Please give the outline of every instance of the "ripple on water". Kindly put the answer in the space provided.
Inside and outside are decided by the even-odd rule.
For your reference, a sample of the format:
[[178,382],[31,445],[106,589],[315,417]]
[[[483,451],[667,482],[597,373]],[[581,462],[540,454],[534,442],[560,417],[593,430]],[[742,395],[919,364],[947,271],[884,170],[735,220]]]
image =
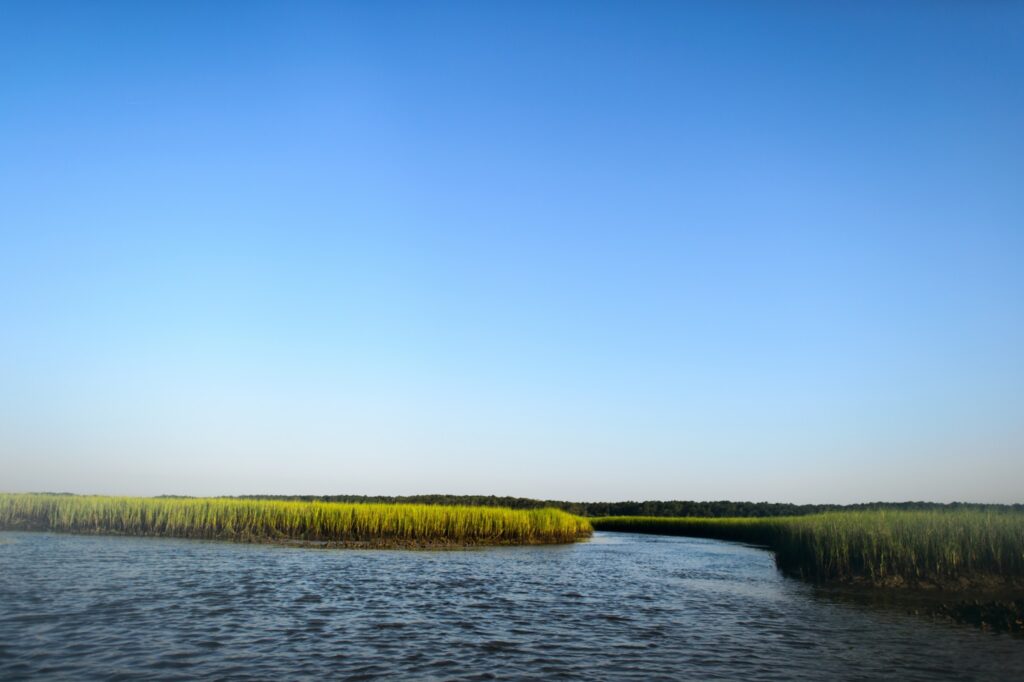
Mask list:
[[565,547],[501,548],[463,552],[335,551],[151,539],[0,533],[0,679],[44,677],[134,679],[345,677],[349,679],[779,679],[1013,679],[1024,664],[1024,639],[990,634],[908,615],[899,610],[839,600],[777,574],[766,551],[708,540],[599,534],[590,542]]

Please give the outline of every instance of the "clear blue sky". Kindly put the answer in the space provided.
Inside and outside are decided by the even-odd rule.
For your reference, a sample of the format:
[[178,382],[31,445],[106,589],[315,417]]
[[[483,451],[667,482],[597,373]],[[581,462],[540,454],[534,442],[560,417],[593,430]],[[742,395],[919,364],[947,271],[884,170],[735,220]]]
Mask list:
[[492,493],[568,499],[745,499],[805,502],[921,499],[1020,502],[1024,465],[1024,4],[1005,2],[710,2],[368,3],[3,2],[0,19],[0,489],[142,494],[333,493]]

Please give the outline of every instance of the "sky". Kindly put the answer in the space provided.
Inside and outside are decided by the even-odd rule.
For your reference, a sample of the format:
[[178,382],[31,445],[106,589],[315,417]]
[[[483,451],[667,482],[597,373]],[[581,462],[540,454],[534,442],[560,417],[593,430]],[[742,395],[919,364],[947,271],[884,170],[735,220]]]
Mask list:
[[1023,502],[1024,456],[1024,5],[1007,2],[714,2],[315,3],[9,2],[0,3],[0,490],[120,494],[496,494],[572,500],[717,499],[844,503],[880,500]]

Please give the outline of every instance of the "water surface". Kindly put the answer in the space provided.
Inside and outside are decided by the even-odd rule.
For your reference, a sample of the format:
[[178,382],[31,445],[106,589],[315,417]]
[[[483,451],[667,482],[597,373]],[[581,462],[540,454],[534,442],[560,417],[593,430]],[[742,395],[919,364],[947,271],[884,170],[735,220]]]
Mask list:
[[196,677],[402,679],[879,679],[1018,679],[1024,667],[1024,638],[984,632],[907,613],[905,609],[856,604],[778,575],[769,552],[714,540],[600,533],[590,542],[566,546],[440,551],[323,550],[164,539],[95,537],[34,533],[0,533],[0,679],[55,678],[191,679]]

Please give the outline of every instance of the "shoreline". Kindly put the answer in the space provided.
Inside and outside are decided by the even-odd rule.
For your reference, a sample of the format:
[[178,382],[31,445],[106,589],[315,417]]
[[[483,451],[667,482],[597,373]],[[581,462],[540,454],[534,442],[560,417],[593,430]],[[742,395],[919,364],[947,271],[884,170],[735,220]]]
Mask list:
[[589,540],[591,535],[580,535],[573,541],[496,542],[481,541],[477,542],[397,540],[384,538],[378,539],[359,539],[317,540],[296,538],[244,537],[211,537],[148,533],[121,533],[109,531],[69,531],[50,528],[32,528],[0,526],[0,532],[19,533],[47,533],[83,537],[104,537],[200,541],[204,542],[285,547],[303,549],[344,550],[453,551],[509,547],[534,547],[568,545]]
[[750,518],[664,517],[598,517],[590,519],[595,530],[713,539],[743,543],[772,551],[777,568],[785,574],[818,585],[848,586],[860,589],[963,594],[978,592],[1017,596],[1024,593],[1024,515],[1017,512],[992,513],[979,511],[936,512],[932,511],[835,512],[797,517]]

